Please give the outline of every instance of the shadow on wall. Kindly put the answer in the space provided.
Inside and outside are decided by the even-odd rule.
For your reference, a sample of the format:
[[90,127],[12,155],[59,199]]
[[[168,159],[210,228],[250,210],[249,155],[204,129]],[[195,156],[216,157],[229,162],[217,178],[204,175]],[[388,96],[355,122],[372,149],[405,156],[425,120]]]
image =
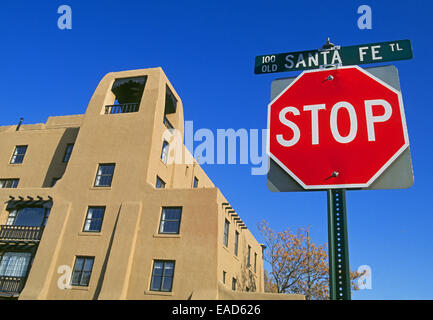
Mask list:
[[54,177],[55,178],[61,178],[66,170],[67,164],[66,162],[63,162],[66,150],[68,144],[71,144],[75,142],[77,136],[79,131],[79,127],[75,128],[66,128],[62,136],[59,141],[46,174],[42,187],[47,188],[52,187]]

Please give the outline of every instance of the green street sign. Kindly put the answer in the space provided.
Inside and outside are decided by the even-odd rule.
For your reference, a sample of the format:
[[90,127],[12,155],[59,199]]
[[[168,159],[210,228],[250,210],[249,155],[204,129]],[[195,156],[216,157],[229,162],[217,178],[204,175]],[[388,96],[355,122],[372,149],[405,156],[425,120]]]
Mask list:
[[357,65],[386,62],[400,60],[411,59],[413,56],[410,40],[399,40],[393,41],[342,47],[336,46],[330,49],[322,49],[275,54],[256,56],[254,74],[260,74],[315,69],[332,65]]

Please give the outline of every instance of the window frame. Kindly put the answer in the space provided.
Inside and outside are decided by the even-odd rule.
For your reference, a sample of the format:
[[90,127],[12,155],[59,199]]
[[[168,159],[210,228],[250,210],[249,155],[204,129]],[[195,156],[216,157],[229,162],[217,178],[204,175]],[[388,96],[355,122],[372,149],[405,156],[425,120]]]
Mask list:
[[237,287],[237,280],[234,276],[232,279],[232,290],[235,291],[236,291]]
[[156,177],[156,181],[155,188],[160,189],[165,189],[166,187],[166,182],[157,175]]
[[[76,255],[73,270],[72,268],[71,278],[70,282],[71,286],[84,287],[88,287],[90,283],[92,273],[94,265],[95,260],[95,256],[77,256]],[[91,271],[84,271],[84,268],[87,260],[92,260],[92,264],[90,270]],[[83,259],[83,261],[82,266],[80,271],[76,270],[77,263],[79,259]],[[89,273],[88,282],[86,283],[82,283],[83,277],[84,272],[85,272]],[[78,273],[80,274],[78,283],[74,283],[74,275],[76,272],[80,272]]]
[[[152,271],[150,281],[149,291],[158,292],[172,292],[173,290],[174,278],[176,262],[175,260],[170,260],[154,259],[153,262]],[[170,263],[172,263],[173,267],[172,276],[165,276],[166,269],[165,265]],[[162,275],[160,276],[155,276],[155,267],[157,263],[162,263]],[[170,285],[170,289],[168,290],[163,290],[163,286],[165,277],[171,279]],[[161,279],[159,286],[159,289],[155,289],[153,286],[154,282],[154,277],[160,277]]]
[[[0,185],[2,181],[3,183],[3,184],[0,188],[1,189],[17,188],[20,180],[19,178],[6,178],[4,179],[0,179]],[[8,185],[8,182],[10,182],[10,185]]]
[[161,152],[160,158],[163,163],[167,165],[169,152],[170,150],[170,143],[168,141],[164,140],[163,141]]
[[[104,219],[106,210],[106,206],[88,206],[87,209],[83,227],[82,232],[91,233],[99,233],[101,232]],[[102,216],[101,218],[88,218],[91,209],[103,209]],[[86,227],[88,224],[89,228],[91,227],[93,221],[95,221],[96,220],[100,220],[99,229],[100,230],[86,230]],[[89,220],[89,225],[88,223]]]
[[235,231],[234,249],[234,252],[235,256],[238,256],[239,239],[239,235],[240,235],[238,231],[236,230]]
[[[181,224],[183,207],[181,206],[162,206],[161,209],[160,221],[158,229],[158,234],[164,234],[173,235],[180,234],[180,228]],[[179,219],[178,220],[172,219],[165,219],[164,214],[164,209],[180,209]],[[163,222],[178,222],[177,232],[169,232],[165,231],[165,232],[160,229],[162,229],[164,224]]]
[[[98,188],[103,187],[111,187],[113,182],[115,167],[116,169],[116,164],[114,163],[99,163],[96,174],[93,186],[94,187]],[[110,175],[108,174],[99,174],[99,173],[101,166],[113,166],[113,172],[111,173],[111,177],[109,185],[101,185],[97,184],[98,178],[99,177],[105,177]]]
[[251,247],[252,246],[248,245],[247,260],[247,266],[250,267],[251,265]]
[[51,208],[46,207],[42,206],[20,206],[7,210],[8,214],[8,216],[6,220],[5,225],[14,226],[22,226],[21,224],[15,225],[16,221],[18,217],[19,211],[26,208],[35,208],[44,209],[42,220],[40,225],[37,225],[37,227],[45,227],[50,214]]
[[[1,253],[0,258],[0,271],[8,272],[12,271],[12,273],[16,273],[18,271],[22,271],[20,275],[0,275],[0,277],[7,277],[26,278],[33,260],[34,256],[31,252],[27,251],[13,250],[8,250],[10,251],[5,251]],[[14,264],[12,270],[9,266],[9,262],[4,268],[3,266],[4,270],[2,270],[1,271],[3,262],[4,256],[9,254],[9,256],[17,255],[26,256],[28,257],[28,259],[23,267],[22,268],[22,264],[15,265]],[[17,262],[16,260],[15,263]]]
[[[68,163],[70,159],[73,149],[74,145],[74,143],[68,143],[66,146],[66,147],[62,162],[64,163]],[[70,151],[69,149],[70,147]]]
[[196,176],[194,176],[193,183],[193,188],[198,188],[199,180]]
[[[24,160],[26,153],[28,149],[28,145],[16,145],[14,151],[10,160],[10,164],[22,164]],[[22,153],[18,153],[18,148],[25,148],[24,152]],[[18,156],[22,156],[21,161],[19,162],[16,161],[16,157]]]
[[226,218],[225,220],[224,227],[224,231],[223,244],[227,247],[228,247],[229,239],[229,235],[230,223]]
[[[177,109],[179,101],[178,100],[169,86],[166,83],[166,89],[164,105],[164,116],[166,116],[168,114],[173,114],[177,112]],[[167,111],[168,106],[170,103],[174,105],[173,106],[174,112],[167,112],[168,110]],[[171,101],[169,104],[168,99],[172,100]]]

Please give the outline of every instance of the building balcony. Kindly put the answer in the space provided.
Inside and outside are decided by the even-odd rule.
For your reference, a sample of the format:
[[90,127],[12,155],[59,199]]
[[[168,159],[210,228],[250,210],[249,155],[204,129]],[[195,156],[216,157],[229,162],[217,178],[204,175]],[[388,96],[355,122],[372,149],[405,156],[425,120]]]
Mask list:
[[109,105],[105,106],[105,114],[117,114],[126,113],[137,112],[139,108],[139,104],[137,103],[127,103],[123,104]]
[[25,277],[0,276],[0,296],[15,297],[17,297],[23,289],[26,279]]
[[0,225],[0,241],[4,242],[7,241],[20,241],[29,242],[40,241],[43,231],[43,227],[37,226],[27,226],[5,225]]

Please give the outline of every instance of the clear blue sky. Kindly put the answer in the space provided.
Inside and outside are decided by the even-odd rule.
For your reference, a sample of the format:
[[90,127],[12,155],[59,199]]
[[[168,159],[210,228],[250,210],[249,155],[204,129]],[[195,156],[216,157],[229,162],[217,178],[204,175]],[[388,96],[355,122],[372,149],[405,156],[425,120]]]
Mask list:
[[[24,123],[44,123],[48,116],[84,113],[90,98],[100,79],[108,72],[161,66],[183,100],[185,120],[193,120],[195,128],[208,128],[216,132],[218,128],[265,128],[271,81],[282,76],[296,76],[297,72],[263,75],[253,75],[255,55],[312,49],[320,47],[329,35],[336,44],[347,45],[403,39],[412,40],[414,59],[394,63],[399,71],[408,128],[415,179],[414,187],[404,190],[358,191],[348,192],[348,211],[350,262],[353,270],[364,264],[371,265],[373,276],[373,289],[355,293],[353,299],[432,299],[433,241],[433,224],[431,195],[433,178],[432,161],[432,80],[433,25],[431,14],[433,7],[430,1],[135,1],[128,0],[118,1],[18,1],[2,0],[0,14],[0,32],[2,44],[0,54],[1,125],[15,125],[21,116],[25,118]],[[319,243],[327,243],[326,196],[324,192],[272,193],[266,188],[266,176],[251,176],[251,165],[205,165],[204,169],[241,216],[256,237],[261,240],[256,225],[263,217],[276,229],[310,226],[313,240]],[[374,24],[372,30],[360,30],[357,26],[357,8],[363,4],[371,5]],[[57,9],[62,3],[72,7],[72,30],[58,30],[57,25]]]

